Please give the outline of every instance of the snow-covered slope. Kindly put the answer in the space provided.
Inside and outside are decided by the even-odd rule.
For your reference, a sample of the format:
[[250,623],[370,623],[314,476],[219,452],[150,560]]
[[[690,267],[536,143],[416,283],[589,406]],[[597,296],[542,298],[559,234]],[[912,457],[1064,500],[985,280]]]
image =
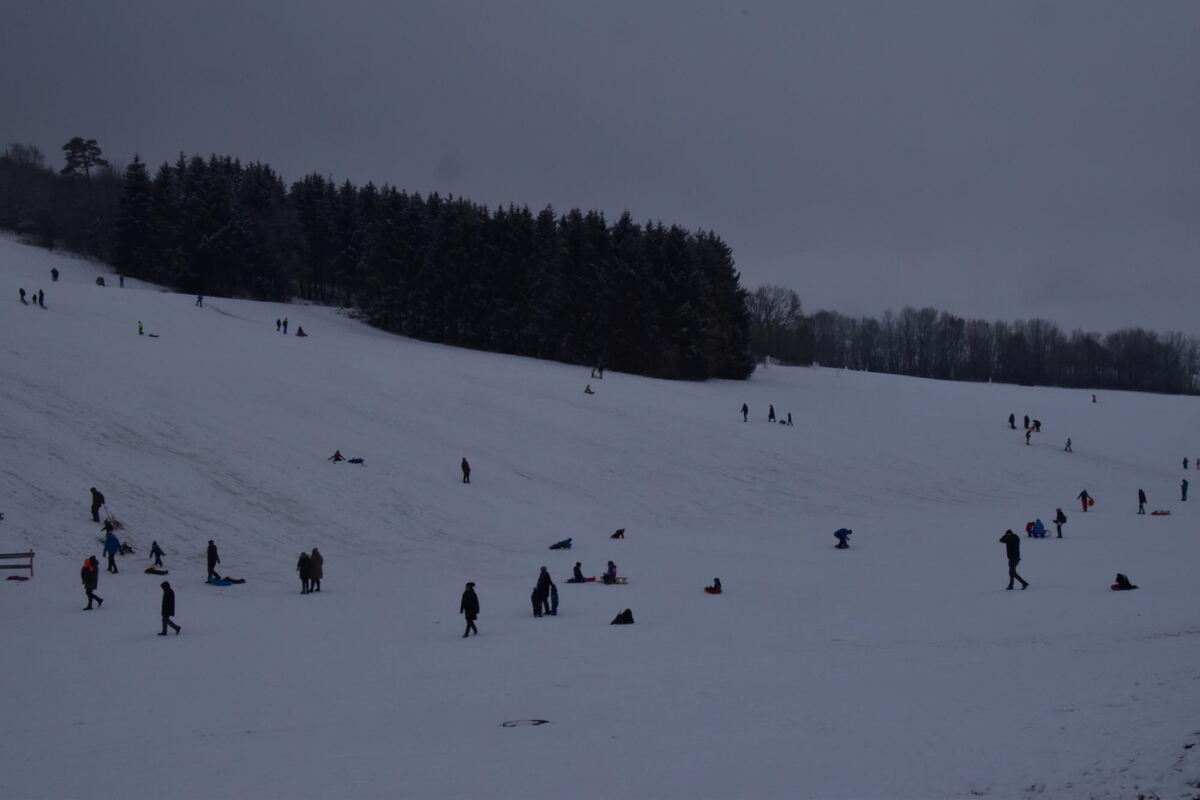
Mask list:
[[[108,275],[103,267],[0,240],[0,549],[37,551],[35,579],[0,584],[5,720],[0,759],[5,797],[847,797],[1193,797],[1199,777],[1200,639],[1195,571],[1200,539],[1191,503],[1179,503],[1180,459],[1200,457],[1197,399],[1054,389],[944,383],[826,369],[762,369],[748,382],[673,383],[507,356],[466,351],[380,334],[329,309],[183,296]],[[100,548],[88,511],[88,486],[99,487],[139,553],[99,580],[104,608],[83,614],[78,564]],[[1002,532],[1059,508],[1070,516],[1064,539],[1022,540],[1026,592],[1008,592]],[[152,538],[166,549],[183,635],[159,638],[159,579],[141,573]],[[534,620],[528,596],[542,564],[559,580],[560,616]],[[294,569],[299,552],[316,546],[327,559],[322,594],[301,597]],[[612,558],[629,586],[565,585],[575,560],[594,575]],[[463,641],[458,595],[472,579],[482,603],[479,636]],[[228,589],[204,586],[204,544],[216,540],[224,572],[249,581]],[[1030,447],[1006,422],[1009,412],[1044,422]],[[46,310],[18,304],[17,287],[46,290]],[[1138,487],[1171,516],[1135,516]],[[1107,590],[1118,570],[1143,588],[1127,594]],[[851,550],[834,551],[832,530],[852,527]],[[281,336],[273,323],[285,316],[310,337]],[[1098,502],[1085,516],[1074,499],[1085,486]],[[628,606],[638,624],[610,628],[611,617]],[[700,591],[716,575],[727,589],[719,598]],[[767,424],[767,404],[796,425]],[[533,717],[549,724],[502,728],[502,722]],[[367,465],[330,464],[334,449]],[[461,457],[473,464],[471,485],[460,483]],[[547,551],[549,543],[571,536],[574,550]]]

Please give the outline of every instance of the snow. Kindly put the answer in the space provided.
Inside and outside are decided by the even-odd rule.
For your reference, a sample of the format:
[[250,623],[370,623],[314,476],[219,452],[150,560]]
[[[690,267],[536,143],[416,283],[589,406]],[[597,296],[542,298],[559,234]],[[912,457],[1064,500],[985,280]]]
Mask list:
[[[0,238],[0,474],[0,551],[36,550],[35,578],[0,584],[5,722],[0,758],[5,798],[388,797],[879,798],[1196,796],[1200,769],[1200,627],[1194,566],[1200,550],[1192,504],[1179,502],[1182,457],[1200,457],[1196,398],[1069,390],[940,382],[828,369],[766,368],[746,382],[673,383],[516,357],[460,350],[380,333],[327,308],[178,295],[129,279],[122,290],[103,266],[23,246]],[[103,608],[84,613],[78,565],[101,547],[88,513],[88,486],[102,490],[139,554],[120,559],[120,575],[99,574]],[[158,638],[159,577],[142,574],[152,538],[164,547],[183,634]],[[533,619],[528,597],[541,565],[549,566],[562,595],[559,617]],[[301,597],[294,569],[299,552],[315,546],[326,558],[322,593]],[[1020,532],[1027,591],[1006,592],[1005,528]],[[612,558],[630,585],[565,584],[575,560],[594,575]],[[458,601],[465,581],[477,583],[480,635],[463,641]],[[220,573],[248,579],[243,586],[205,586],[204,546],[211,537],[221,550]],[[1058,506],[1070,516],[1062,539],[1028,540],[1023,524],[1039,516],[1048,526]],[[1006,424],[1009,412],[1043,420],[1031,446]],[[16,287],[46,290],[46,310],[19,305]],[[1135,516],[1138,487],[1171,516]],[[1118,570],[1142,587],[1133,593],[1108,591]],[[833,530],[852,527],[851,550],[834,550]],[[1085,516],[1073,498],[1086,487],[1097,503]],[[633,609],[635,626],[607,624],[623,608]],[[767,424],[768,402],[796,426]],[[281,316],[310,337],[276,334]],[[328,463],[335,448],[366,466]],[[701,590],[717,576],[726,592],[714,598]],[[469,487],[459,477],[464,455],[474,468]],[[547,719],[545,726],[501,726],[522,719]],[[573,550],[546,549],[570,535]]]

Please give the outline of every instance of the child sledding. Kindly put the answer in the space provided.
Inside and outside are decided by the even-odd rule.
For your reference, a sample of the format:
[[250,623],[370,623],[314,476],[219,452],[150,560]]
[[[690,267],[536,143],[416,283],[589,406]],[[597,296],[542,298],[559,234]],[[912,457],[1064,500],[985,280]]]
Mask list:
[[1115,579],[1115,583],[1110,586],[1111,590],[1116,591],[1125,591],[1137,589],[1139,587],[1131,583],[1128,577],[1124,574],[1118,573]]
[[722,593],[722,586],[719,578],[714,578],[714,581],[712,585],[704,587],[704,591],[707,593],[717,595]]
[[548,547],[550,549],[554,550],[559,549],[570,549],[572,546],[572,537],[567,537],[569,538],[556,542]]
[[605,572],[601,577],[601,582],[608,585],[617,584],[624,584],[628,583],[627,577],[617,576],[617,569],[615,563],[610,560]]
[[573,576],[565,581],[568,583],[577,583],[596,582],[596,576],[589,577],[585,577],[582,572],[581,566],[581,562],[576,562],[573,571]]

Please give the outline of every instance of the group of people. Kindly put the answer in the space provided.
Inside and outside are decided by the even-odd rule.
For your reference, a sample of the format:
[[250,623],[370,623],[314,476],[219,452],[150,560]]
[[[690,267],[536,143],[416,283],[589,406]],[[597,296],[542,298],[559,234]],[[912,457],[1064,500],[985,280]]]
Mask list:
[[40,290],[35,293],[30,293],[28,301],[26,298],[26,290],[23,288],[19,288],[19,298],[21,303],[27,305],[31,304],[45,308],[44,301],[44,291]]
[[[778,422],[785,425],[794,426],[791,412],[787,413],[785,418],[781,418],[777,420],[775,411],[773,404],[769,404],[769,408],[768,412],[767,421],[773,423]],[[748,422],[749,406],[744,402],[739,412],[742,413],[744,422]]]
[[301,595],[320,591],[323,574],[323,557],[315,546],[310,553],[302,552],[299,557],[296,569],[299,574],[302,587]]

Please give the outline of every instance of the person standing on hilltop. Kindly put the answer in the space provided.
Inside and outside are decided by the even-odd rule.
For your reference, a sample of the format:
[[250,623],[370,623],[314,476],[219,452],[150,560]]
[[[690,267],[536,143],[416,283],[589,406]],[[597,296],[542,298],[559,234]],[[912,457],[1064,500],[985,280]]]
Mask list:
[[1146,495],[1143,489],[1138,489],[1138,514],[1141,515],[1145,514],[1144,506],[1147,501]]
[[91,487],[90,490],[92,500],[91,505],[91,512],[94,522],[100,522],[99,511],[101,507],[105,505],[105,498],[103,494],[98,491],[95,487]]
[[1008,561],[1008,570],[1009,580],[1006,590],[1013,590],[1013,580],[1021,581],[1023,591],[1030,585],[1016,572],[1016,568],[1020,561],[1020,540],[1010,528],[998,541],[1005,544]]
[[748,405],[744,402],[741,408],[741,412],[743,415],[743,421],[746,422],[748,421],[748,410],[749,412]]
[[471,468],[466,458],[464,456],[461,461],[462,483],[466,484],[470,484],[470,478]]

